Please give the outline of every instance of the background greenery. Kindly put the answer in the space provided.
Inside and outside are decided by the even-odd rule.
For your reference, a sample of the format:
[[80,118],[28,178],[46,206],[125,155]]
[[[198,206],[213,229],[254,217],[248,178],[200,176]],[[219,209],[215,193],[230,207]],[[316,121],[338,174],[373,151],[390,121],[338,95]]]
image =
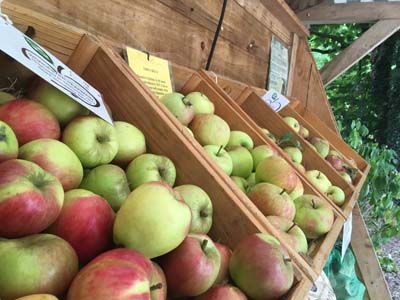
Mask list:
[[[400,153],[400,32],[398,32],[373,51],[327,87],[327,94],[343,138],[371,164],[371,169],[366,182],[360,194],[359,204],[379,256],[382,244],[386,243],[392,238],[400,235],[400,179],[398,153]],[[319,69],[343,50],[369,28],[371,24],[342,24],[340,25],[320,25],[311,27],[310,44]],[[386,271],[398,271],[396,266],[388,256],[380,256],[381,264]]]

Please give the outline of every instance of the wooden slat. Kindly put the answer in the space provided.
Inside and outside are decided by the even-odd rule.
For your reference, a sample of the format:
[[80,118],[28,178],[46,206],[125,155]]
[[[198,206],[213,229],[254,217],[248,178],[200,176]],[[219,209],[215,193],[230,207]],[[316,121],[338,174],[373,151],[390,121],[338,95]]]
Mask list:
[[360,23],[365,23],[379,20],[396,19],[400,19],[400,3],[388,2],[382,2],[366,3],[368,2],[358,3],[334,4],[329,1],[325,1],[325,3],[309,8],[298,13],[298,17],[307,24],[327,24]]
[[[377,21],[377,23],[370,28],[360,37],[323,67],[320,71],[323,82],[326,86],[329,84],[364,57],[388,38],[400,28],[400,18],[398,19]],[[400,11],[400,6],[397,7]]]
[[293,34],[292,44],[290,54],[290,61],[288,79],[288,84],[286,94],[288,96],[292,96],[294,82],[295,72],[297,68],[296,61],[297,63],[297,53],[299,46],[299,39],[297,35]]
[[292,77],[292,86],[291,96],[295,97],[301,101],[305,106],[308,96],[308,90],[311,73],[312,67],[312,56],[308,54],[309,48],[307,39],[303,38],[299,38],[299,44],[297,50],[297,56],[295,64],[296,68]]

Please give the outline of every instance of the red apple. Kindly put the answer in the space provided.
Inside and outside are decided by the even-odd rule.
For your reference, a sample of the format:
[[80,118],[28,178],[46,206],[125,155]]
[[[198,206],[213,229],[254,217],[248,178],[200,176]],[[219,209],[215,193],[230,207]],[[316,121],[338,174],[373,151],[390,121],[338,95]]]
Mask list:
[[235,287],[228,284],[224,285],[217,285],[208,290],[207,292],[203,294],[198,297],[194,298],[194,300],[247,300],[246,296],[241,290],[236,287]]
[[329,154],[326,158],[327,161],[331,164],[333,168],[339,171],[341,171],[343,168],[343,160],[338,156],[334,156],[336,155]]
[[189,234],[181,244],[175,249],[164,256],[160,262],[160,264],[164,271],[166,276],[169,293],[174,297],[197,296],[207,291],[212,286],[216,279],[220,268],[221,260],[219,252],[212,241],[207,235],[201,234]]
[[11,238],[15,238],[37,233],[41,232],[56,220],[61,210],[64,194],[62,186],[58,179],[35,164],[24,160],[12,159],[0,163],[0,237]]
[[17,138],[20,145],[22,145],[30,141],[41,138],[59,139],[60,135],[60,126],[55,116],[43,105],[34,101],[26,99],[17,99],[0,105],[0,119],[7,123],[13,130]]
[[153,262],[153,272],[151,280],[150,285],[151,300],[166,300],[167,294],[167,284],[164,272],[161,268],[157,263]]
[[229,262],[232,254],[232,250],[227,246],[223,244],[215,242],[216,243],[214,243],[220,254],[221,258],[221,264],[217,278],[215,281],[215,284],[220,284],[228,282],[229,278]]
[[74,189],[65,193],[64,204],[61,213],[55,223],[49,229],[50,232],[59,236],[68,241],[77,253],[80,263],[86,263],[100,253],[104,251],[112,245],[112,232],[114,220],[114,213],[107,201],[103,198],[89,191],[81,189]]
[[68,292],[67,300],[86,300],[90,299],[103,300],[129,300],[131,299],[146,300],[150,299],[150,282],[152,275],[153,267],[151,261],[143,255],[133,250],[120,248],[106,252],[97,257],[82,269],[80,271],[74,279]]

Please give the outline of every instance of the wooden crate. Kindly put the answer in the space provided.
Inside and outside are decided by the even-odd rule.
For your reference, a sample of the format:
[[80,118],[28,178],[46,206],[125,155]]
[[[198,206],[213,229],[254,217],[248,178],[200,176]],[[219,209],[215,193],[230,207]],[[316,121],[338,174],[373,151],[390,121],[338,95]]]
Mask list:
[[[271,226],[263,220],[255,206],[249,201],[245,201],[232,190],[223,177],[210,166],[211,159],[200,150],[196,141],[191,141],[186,132],[174,118],[170,118],[169,113],[159,101],[130,69],[119,55],[106,46],[99,40],[69,26],[64,25],[52,19],[19,6],[5,2],[2,6],[3,12],[11,17],[16,26],[23,28],[31,25],[40,39],[41,44],[63,60],[75,71],[102,93],[105,100],[113,110],[113,117],[117,120],[123,120],[135,124],[145,135],[149,152],[168,156],[175,164],[177,171],[177,185],[191,183],[202,187],[209,195],[213,202],[214,210],[214,223],[210,235],[213,239],[227,244],[233,248],[244,238],[250,234],[258,232],[277,234]],[[296,276],[296,282],[285,299],[300,300],[305,298],[311,283],[310,278],[316,278],[313,270],[306,265],[302,265],[297,256],[289,253],[294,264]]]

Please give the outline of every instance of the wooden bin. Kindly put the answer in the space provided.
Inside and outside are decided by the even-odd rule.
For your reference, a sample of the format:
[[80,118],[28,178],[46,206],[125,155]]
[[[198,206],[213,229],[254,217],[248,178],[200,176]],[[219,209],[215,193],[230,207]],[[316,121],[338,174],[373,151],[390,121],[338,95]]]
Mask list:
[[[205,73],[203,72],[193,74],[191,78],[184,84],[180,92],[184,94],[194,91],[199,91],[206,95],[214,103],[215,109],[215,114],[223,118],[230,126],[231,130],[240,130],[249,134],[256,146],[260,145],[267,144],[276,149],[281,156],[285,157],[283,151],[264,134],[259,128],[241,109],[232,99],[230,104],[221,95],[221,91],[218,92],[212,85],[199,74]],[[309,251],[299,263],[302,264],[308,264],[312,269],[315,276],[320,274],[331,251],[341,231],[344,221],[343,216],[330,204],[334,210],[335,220],[331,231],[324,236],[316,240],[312,241],[309,245]],[[239,189],[229,176],[222,172],[218,166],[212,162],[214,171],[219,173],[224,179],[225,183],[241,198],[244,203],[251,202],[247,196]],[[317,195],[326,200],[304,177],[304,175],[297,173],[304,186],[305,193]],[[267,224],[271,232],[274,232],[272,226],[261,212],[257,210],[257,217]],[[205,153],[199,143],[198,147],[201,152]],[[197,143],[192,137],[188,135],[189,139]],[[275,236],[284,244],[279,235]],[[294,167],[293,163],[289,160],[286,161]],[[291,254],[296,258],[296,253]],[[253,208],[251,212],[255,212]],[[173,116],[169,113],[172,118]]]
[[[222,177],[210,168],[210,160],[205,160],[198,150],[197,142],[189,142],[184,129],[178,126],[177,121],[169,118],[165,109],[154,96],[126,65],[120,56],[107,47],[100,41],[70,26],[65,25],[43,15],[13,4],[5,2],[2,6],[3,12],[9,16],[17,27],[23,29],[30,25],[35,31],[34,39],[66,63],[76,72],[102,93],[105,100],[111,108],[115,119],[131,122],[145,134],[148,152],[168,156],[174,163],[177,170],[177,185],[191,183],[202,187],[209,195],[213,202],[214,212],[214,223],[210,235],[213,239],[227,244],[233,248],[244,238],[250,234],[258,232],[268,233],[268,224],[264,224],[261,217],[256,217],[257,211],[252,202],[244,203],[226,183]],[[308,266],[298,264],[298,259],[290,255],[293,261],[296,277],[295,283],[290,291],[284,298],[294,300],[303,300],[311,287],[310,277],[315,278]]]

